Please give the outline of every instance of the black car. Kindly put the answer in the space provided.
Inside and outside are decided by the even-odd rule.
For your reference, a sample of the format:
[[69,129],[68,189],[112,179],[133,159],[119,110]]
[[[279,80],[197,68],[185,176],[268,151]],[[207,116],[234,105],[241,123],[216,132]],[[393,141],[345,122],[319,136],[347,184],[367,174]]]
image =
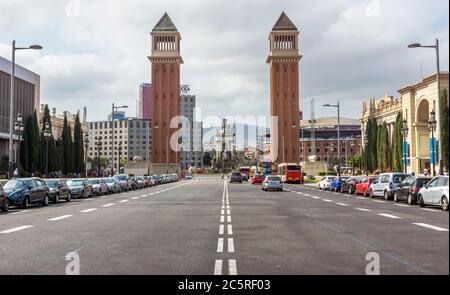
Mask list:
[[229,182],[230,183],[237,182],[242,183],[242,174],[239,172],[234,172],[230,175]]
[[350,194],[352,194],[356,192],[356,185],[360,183],[362,179],[361,177],[352,177],[347,180],[343,182],[342,181],[341,189],[341,193],[347,192]]
[[417,203],[419,190],[427,184],[432,178],[420,177],[416,177],[410,176],[403,181],[399,185],[394,193],[394,202],[402,201],[406,201],[409,205]]
[[88,180],[80,178],[75,178],[77,179],[73,179],[66,181],[68,187],[69,187],[71,198],[78,198],[93,197],[93,191],[92,186]]
[[70,203],[71,198],[69,188],[64,180],[60,179],[47,179],[46,182],[50,190],[50,200],[54,203],[59,203],[59,200],[63,199]]
[[9,202],[7,197],[7,193],[3,190],[1,183],[0,185],[0,210],[4,212],[10,211],[9,210]]
[[6,192],[8,196],[9,205],[21,206],[23,208],[27,208],[29,204],[39,203],[43,205],[43,206],[47,206],[49,202],[49,188],[46,184],[44,180],[37,178],[23,178],[19,179],[11,179],[5,184],[3,188]]

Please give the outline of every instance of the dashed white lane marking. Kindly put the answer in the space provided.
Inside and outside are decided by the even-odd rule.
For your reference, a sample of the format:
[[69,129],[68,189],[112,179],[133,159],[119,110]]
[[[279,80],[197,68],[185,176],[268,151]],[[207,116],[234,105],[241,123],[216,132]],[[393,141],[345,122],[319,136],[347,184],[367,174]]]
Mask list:
[[87,213],[92,212],[98,210],[97,208],[92,208],[88,209],[80,211],[82,213]]
[[131,200],[135,200],[139,199],[139,197],[132,197]]
[[102,205],[102,207],[108,207],[113,206],[116,204],[114,203],[110,203],[108,204]]
[[7,234],[23,230],[33,227],[33,225],[24,225],[26,226],[22,226],[13,228],[6,230],[0,232],[0,234]]
[[129,202],[129,200],[123,200],[119,201],[119,203],[122,203]]
[[147,197],[149,195],[145,194],[143,195],[140,196],[142,197]]
[[224,215],[224,210],[221,210],[221,213],[219,214]]
[[227,222],[230,223],[232,222],[231,217],[232,216],[227,216]]
[[155,195],[154,194],[154,193],[150,193],[149,196]]
[[378,200],[372,200],[373,202],[382,203],[386,203],[386,201]]
[[229,275],[237,275],[237,273],[236,260],[234,259],[230,259],[229,262]]
[[327,199],[322,199],[322,201],[327,202],[334,202],[334,201]]
[[[310,196],[311,198],[316,199],[322,199],[320,197],[314,196]],[[306,196],[306,195],[305,194],[305,196]]]
[[223,260],[221,259],[217,259],[215,260],[214,275],[222,275],[222,268]]
[[445,228],[444,228],[428,224],[422,223],[412,223],[415,225],[431,229],[438,231],[443,231],[447,232],[450,230]]
[[219,235],[223,235],[224,233],[224,226],[222,223],[219,228]]
[[433,209],[425,208],[419,208],[422,210],[431,212],[440,213],[445,212],[443,211]]
[[371,212],[371,210],[370,209],[360,208],[354,208],[357,210],[365,212]]
[[22,210],[20,211],[11,213],[9,214],[14,215],[26,213],[32,211],[30,210]]
[[220,222],[223,223],[224,222],[224,218],[223,214],[220,218]]
[[227,214],[230,215],[231,215],[230,211],[231,210],[227,209]]
[[339,193],[335,192],[332,194],[337,195],[341,195]]
[[232,235],[233,233],[232,226],[233,225],[229,224],[228,223],[227,230],[228,235]]
[[367,198],[361,197],[356,197],[357,199],[368,200]]
[[401,217],[389,214],[383,213],[379,213],[378,215],[394,219],[401,219]]
[[312,196],[308,194],[304,194],[304,196],[309,197],[310,197]]
[[342,206],[347,207],[350,205],[343,203],[336,203],[336,204]]
[[218,241],[217,247],[217,251],[218,253],[222,253],[223,251],[223,238],[219,238]]
[[48,219],[48,221],[56,221],[68,218],[74,216],[72,215],[64,215],[62,216],[61,216],[53,218]]
[[404,204],[394,204],[395,206],[404,207],[409,207],[407,208],[411,207],[412,207],[412,206]]
[[234,253],[234,239],[232,238],[228,238],[228,253]]

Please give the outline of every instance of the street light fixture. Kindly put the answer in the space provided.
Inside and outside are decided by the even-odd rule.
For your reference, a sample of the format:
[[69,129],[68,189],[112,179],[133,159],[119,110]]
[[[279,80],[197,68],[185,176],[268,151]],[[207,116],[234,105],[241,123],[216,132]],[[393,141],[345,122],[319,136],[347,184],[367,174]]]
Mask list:
[[[436,68],[437,96],[438,106],[439,110],[438,114],[439,118],[436,123],[436,129],[440,130],[442,111],[441,109],[440,111],[441,99],[441,91],[440,68],[439,45],[439,39],[436,39],[434,45],[423,45],[419,43],[413,43],[409,45],[408,44],[408,48],[430,48],[435,49],[436,59]],[[442,140],[448,140],[446,139],[442,139],[441,135],[439,141],[438,146],[439,170],[439,174],[443,176],[443,169],[444,163],[443,165],[442,150]]]
[[327,107],[332,107],[337,108],[338,122],[338,130],[337,128],[338,136],[337,144],[338,154],[338,165],[337,169],[338,177],[342,176],[341,175],[340,168],[341,159],[340,154],[341,150],[340,149],[340,104],[339,102],[336,104],[325,104],[322,106]]
[[433,176],[436,176],[435,164],[436,162],[435,140],[434,133],[436,129],[437,123],[435,116],[435,112],[433,109],[430,113],[430,116],[428,122],[428,128],[431,133],[431,153],[430,162],[432,163],[433,171]]
[[[116,109],[125,109],[129,107],[127,105],[119,106],[115,106],[114,102],[112,105],[111,121],[112,131],[112,142],[111,147],[112,151],[112,155],[111,164],[112,162],[111,169],[111,175],[114,176],[114,167],[115,163],[114,159],[115,155],[114,145],[115,139],[115,129],[114,131],[115,125],[114,118]],[[119,165],[120,167],[120,162]]]
[[42,46],[38,45],[32,45],[28,47],[16,47],[15,39],[12,42],[12,47],[11,70],[10,93],[9,123],[9,154],[8,152],[9,160],[9,178],[13,178],[13,170],[12,172],[13,164],[13,141],[14,119],[14,100],[15,92],[14,94],[15,86],[15,50],[25,50],[29,49],[38,50],[42,49]]
[[409,130],[408,125],[407,127],[407,122],[406,117],[403,121],[403,125],[401,129],[401,132],[403,136],[402,149],[403,155],[403,159],[404,173],[407,173],[407,151],[408,153],[407,144],[407,138]]
[[21,153],[20,148],[22,134],[24,129],[23,124],[23,117],[21,113],[20,112],[17,116],[16,121],[14,125],[14,129],[18,134],[17,156],[17,176],[20,176],[20,151]]

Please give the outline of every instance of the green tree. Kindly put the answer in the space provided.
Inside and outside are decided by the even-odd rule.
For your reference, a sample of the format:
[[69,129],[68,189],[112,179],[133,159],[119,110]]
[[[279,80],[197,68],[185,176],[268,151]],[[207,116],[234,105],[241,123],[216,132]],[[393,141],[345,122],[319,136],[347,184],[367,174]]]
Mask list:
[[392,156],[392,167],[395,172],[399,172],[403,171],[402,149],[403,137],[402,133],[403,119],[403,115],[401,111],[397,114],[397,115],[395,123],[395,127],[394,131],[392,149],[393,147]]
[[31,137],[30,144],[28,152],[31,159],[31,164],[30,169],[29,171],[33,173],[36,172],[38,173],[40,171],[42,158],[41,153],[41,142],[39,126],[37,115],[36,111],[34,111],[32,118],[31,124],[31,128],[30,133]]
[[74,168],[73,143],[71,129],[70,125],[68,123],[66,114],[64,114],[64,117],[62,135],[61,140],[62,138],[63,156],[63,170],[64,174],[72,173]]
[[83,138],[83,134],[79,117],[79,112],[78,112],[75,119],[74,130],[74,142],[73,146],[74,166],[74,172],[76,173],[80,173],[84,171],[85,170],[84,165],[84,155]]
[[449,114],[448,99],[447,90],[444,89],[441,93],[440,104],[439,111],[440,109],[440,137],[442,141],[442,160],[445,168],[449,169]]
[[365,154],[366,158],[367,168],[368,171],[373,171],[377,169],[378,163],[377,153],[378,147],[377,134],[378,136],[378,127],[375,119],[374,118],[370,118],[367,123],[366,128],[366,136],[368,140],[368,143],[366,148],[367,150]]

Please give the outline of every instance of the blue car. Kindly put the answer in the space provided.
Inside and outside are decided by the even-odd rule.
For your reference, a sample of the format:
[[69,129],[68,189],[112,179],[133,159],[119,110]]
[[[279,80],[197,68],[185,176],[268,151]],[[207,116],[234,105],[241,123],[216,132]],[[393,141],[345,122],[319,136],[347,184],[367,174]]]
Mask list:
[[3,187],[7,195],[9,205],[18,206],[22,208],[27,208],[31,204],[39,203],[44,206],[48,206],[50,192],[48,187],[44,180],[37,178],[24,178],[22,179],[12,179],[7,182]]
[[341,190],[342,184],[345,181],[349,179],[349,177],[337,177],[331,182],[330,187],[330,191],[334,191],[337,192]]

